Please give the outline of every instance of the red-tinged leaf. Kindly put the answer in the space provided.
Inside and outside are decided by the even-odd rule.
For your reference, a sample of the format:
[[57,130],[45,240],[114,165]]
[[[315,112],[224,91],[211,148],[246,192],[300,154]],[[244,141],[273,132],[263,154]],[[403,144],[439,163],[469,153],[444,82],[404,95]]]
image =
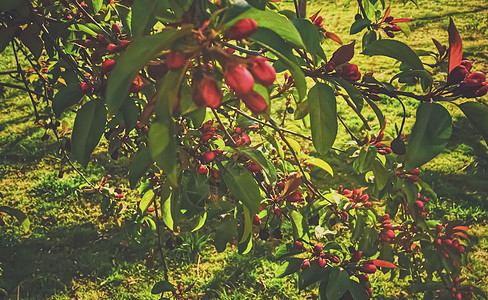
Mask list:
[[391,23],[398,23],[409,22],[413,19],[409,18],[402,18],[398,19],[395,19],[390,22]]
[[467,231],[469,228],[470,227],[464,226],[457,226],[453,228],[453,231]]
[[386,10],[384,16],[382,20],[382,22],[384,22],[386,18],[390,16],[391,7],[389,6]]
[[329,38],[334,41],[340,44],[341,45],[343,45],[343,43],[341,39],[335,34],[331,32],[327,31],[325,34],[325,37],[328,38]]
[[288,178],[285,183],[285,187],[280,196],[283,197],[292,193],[293,192],[302,184],[301,173],[297,172],[299,173],[294,173],[289,175]]
[[454,232],[453,235],[461,236],[462,237],[467,240],[469,239],[466,233],[462,232]]
[[450,23],[448,27],[449,41],[449,73],[457,66],[459,66],[462,60],[463,51],[463,47],[461,38],[459,33],[451,17],[450,19]]
[[436,40],[437,39],[432,38],[433,42],[435,45],[441,57],[445,52],[445,46],[441,45],[441,43]]
[[332,62],[337,66],[341,65],[345,63],[346,63],[353,58],[354,54],[354,49],[355,41],[352,42],[352,43],[342,46],[336,50],[333,54],[332,59],[331,57],[330,62]]
[[369,261],[376,266],[381,267],[391,268],[395,268],[398,269],[399,267],[392,263],[387,261],[377,259],[373,259],[373,260]]

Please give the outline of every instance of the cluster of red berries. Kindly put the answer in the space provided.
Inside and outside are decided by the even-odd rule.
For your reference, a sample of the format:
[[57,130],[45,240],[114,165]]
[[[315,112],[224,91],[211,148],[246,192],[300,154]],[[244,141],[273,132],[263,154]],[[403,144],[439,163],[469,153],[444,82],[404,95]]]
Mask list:
[[453,251],[461,254],[466,252],[466,247],[462,244],[461,244],[459,239],[456,239],[458,235],[467,237],[462,226],[459,230],[459,227],[450,228],[446,226],[441,225],[437,225],[436,230],[437,236],[435,240],[435,246],[440,250],[442,254],[445,258],[449,258],[449,251]]
[[463,60],[460,65],[453,68],[449,74],[448,73],[447,84],[448,86],[452,86],[459,85],[452,91],[453,95],[459,96],[460,95],[466,98],[470,98],[481,97],[487,94],[488,90],[488,84],[486,81],[486,75],[481,72],[476,72],[470,73],[472,68],[472,62],[467,60]]
[[423,216],[421,217],[426,217],[428,211],[425,205],[428,201],[428,198],[425,197],[418,193],[418,197],[416,201],[415,202],[415,209],[417,214]]
[[[341,262],[341,259],[336,255],[328,253],[324,253],[322,244],[318,243],[318,244],[307,243],[312,247],[308,250],[309,254],[309,257],[303,260],[301,266],[301,270],[306,270],[311,265],[311,261],[316,263],[320,267],[324,267],[328,264],[337,264]],[[294,241],[294,249],[302,253],[307,251],[305,244],[299,241]]]
[[419,180],[419,178],[420,170],[418,169],[417,168],[409,171],[404,170],[403,168],[400,168],[395,171],[395,175],[401,179],[408,182],[418,182]]
[[386,126],[386,119],[384,123],[385,124],[381,127],[379,135],[378,136],[374,136],[374,135],[368,139],[368,135],[367,137],[366,135],[363,141],[363,144],[367,145],[369,144],[374,145],[377,149],[378,154],[385,155],[392,153],[392,149],[386,145],[382,143],[384,137],[384,133]]
[[372,204],[369,200],[369,195],[365,194],[363,194],[363,191],[367,188],[362,188],[358,189],[354,188],[352,191],[347,189],[344,189],[342,185],[338,187],[338,193],[341,194],[347,198],[352,205],[351,208],[353,209],[361,207],[364,207],[368,208],[372,206]]
[[394,228],[391,223],[389,214],[384,214],[382,217],[382,222],[380,226],[381,230],[379,235],[382,242],[389,243],[393,244],[395,240],[396,235],[394,230],[395,226]]

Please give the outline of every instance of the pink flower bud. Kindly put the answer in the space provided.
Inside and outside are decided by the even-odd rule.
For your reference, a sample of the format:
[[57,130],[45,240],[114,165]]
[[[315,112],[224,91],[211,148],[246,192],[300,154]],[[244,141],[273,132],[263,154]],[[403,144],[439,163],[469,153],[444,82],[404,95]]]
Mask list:
[[246,38],[250,36],[255,33],[258,27],[258,25],[256,21],[248,18],[249,19],[242,19],[238,21],[233,25],[229,28],[227,30],[225,36],[227,38],[230,40],[238,40]]
[[356,81],[360,79],[361,78],[361,74],[358,70],[358,66],[354,64],[351,64],[347,63],[341,68],[340,75],[343,79],[350,81]]
[[193,93],[192,98],[195,104],[199,106],[202,106],[214,108],[218,107],[221,103],[222,99],[222,92],[216,81],[213,77],[209,76],[205,76],[193,86]]
[[257,82],[267,87],[271,85],[276,79],[276,72],[273,66],[268,63],[267,59],[261,56],[255,56],[250,59],[250,69],[252,74]]
[[317,260],[317,264],[321,267],[325,267],[326,263],[327,265],[327,260],[325,258],[321,257],[320,256]]
[[131,44],[131,41],[127,40],[124,40],[120,41],[120,46],[125,49],[126,48]]
[[291,202],[299,202],[303,201],[303,196],[301,191],[296,191],[292,193],[286,198],[286,201]]
[[182,67],[184,65],[185,59],[183,53],[182,53],[178,51],[170,51],[166,56],[167,65],[169,70],[171,71],[175,71]]
[[215,153],[212,151],[208,151],[210,152],[205,153],[205,160],[206,162],[210,162],[214,160],[215,157]]
[[320,244],[316,244],[313,249],[313,251],[315,255],[319,255],[323,250],[323,248],[322,244],[318,243]]
[[309,266],[310,268],[310,261],[307,259],[303,260],[303,261],[301,265],[301,269],[304,270],[308,268]]
[[303,244],[304,243],[302,243],[299,241],[295,241],[294,244],[294,248],[297,250],[302,252],[306,250]]
[[451,71],[448,76],[447,81],[447,85],[449,85],[449,86],[457,84],[463,81],[469,73],[468,69],[465,66],[461,65],[460,65],[451,70]]
[[264,113],[267,109],[268,105],[265,99],[258,93],[254,91],[251,91],[251,92],[242,96],[242,99],[247,108],[249,108],[252,112],[256,114],[260,114]]
[[226,84],[232,88],[237,94],[243,95],[248,93],[253,90],[254,84],[254,79],[252,75],[246,68],[244,65],[232,65],[226,69],[224,73],[224,77]]
[[97,34],[96,39],[98,43],[103,44],[106,42],[105,39],[105,37],[101,34]]
[[468,60],[462,60],[461,62],[461,66],[462,64],[468,71],[469,72],[471,71],[472,67],[472,62]]
[[111,59],[108,59],[102,62],[101,71],[103,74],[107,74],[112,71],[115,66],[115,60]]

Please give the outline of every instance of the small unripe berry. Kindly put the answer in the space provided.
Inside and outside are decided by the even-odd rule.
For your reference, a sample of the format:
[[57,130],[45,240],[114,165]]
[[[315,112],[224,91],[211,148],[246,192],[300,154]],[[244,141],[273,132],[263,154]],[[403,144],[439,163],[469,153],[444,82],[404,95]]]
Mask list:
[[243,19],[239,20],[235,23],[231,27],[227,29],[225,36],[227,38],[230,40],[238,40],[246,38],[250,36],[256,32],[258,25],[256,21],[248,18],[249,19]]

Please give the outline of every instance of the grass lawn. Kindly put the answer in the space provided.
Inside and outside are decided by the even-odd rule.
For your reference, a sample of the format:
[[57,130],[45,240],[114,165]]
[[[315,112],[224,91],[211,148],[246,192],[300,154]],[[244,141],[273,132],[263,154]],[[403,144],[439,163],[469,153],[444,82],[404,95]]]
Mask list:
[[[152,285],[163,278],[162,268],[156,257],[155,268],[147,269],[145,260],[157,240],[149,230],[137,235],[139,228],[134,222],[133,216],[139,196],[137,191],[130,191],[126,177],[128,170],[128,159],[113,160],[107,153],[104,139],[84,173],[90,181],[97,183],[105,176],[109,176],[109,185],[122,189],[127,196],[120,203],[123,219],[104,219],[99,205],[102,199],[79,188],[85,181],[61,157],[58,145],[52,134],[47,140],[40,140],[46,130],[35,126],[32,106],[26,94],[20,91],[6,88],[0,107],[0,205],[8,205],[22,210],[30,217],[32,233],[26,238],[21,235],[14,220],[6,216],[7,226],[0,228],[0,299],[85,299],[159,299],[150,293]],[[471,226],[470,232],[477,245],[470,257],[473,270],[464,274],[470,281],[488,292],[488,154],[486,142],[477,134],[455,106],[446,106],[454,113],[453,134],[447,147],[443,153],[422,168],[421,178],[430,184],[438,194],[439,201],[430,208],[435,218],[462,218]],[[196,233],[183,235],[183,245],[168,252],[171,283],[195,284],[193,291],[204,299],[306,299],[311,293],[298,294],[294,277],[290,276],[280,279],[273,277],[278,264],[272,258],[276,243],[256,241],[252,254],[241,255],[229,248],[218,255],[212,245],[201,242],[212,238],[210,229],[205,227]],[[447,45],[447,25],[451,16],[463,37],[465,58],[473,61],[475,70],[488,72],[488,2],[481,0],[460,1],[420,0],[418,9],[411,2],[404,6],[397,1],[392,2],[391,15],[400,18],[413,18],[410,37],[398,36],[414,49],[435,50],[432,37]],[[349,36],[349,27],[357,11],[354,0],[346,7],[343,0],[332,1],[309,1],[308,16],[321,9],[325,28],[339,35],[345,43],[357,40],[355,57],[352,62],[358,64],[362,73],[373,71],[378,78],[385,78],[399,70],[392,59],[361,56],[360,35]],[[324,159],[330,163],[337,175],[333,178],[324,174],[323,188],[335,188],[341,184],[349,188],[367,185],[362,177],[344,177],[343,173],[352,173],[344,155],[339,153],[331,153]],[[389,281],[389,276],[377,272],[372,278],[374,294],[392,298],[402,298],[402,288],[407,282]],[[389,125],[401,122],[402,109],[395,99],[385,99],[380,101]],[[338,111],[355,133],[361,134],[360,120],[341,102]],[[0,72],[14,69],[16,64],[10,49],[0,55]],[[293,121],[291,114],[287,120],[287,128],[310,134],[301,121]],[[414,116],[418,102],[406,98],[407,115]],[[348,138],[342,127],[336,145],[341,148]],[[365,109],[365,115],[378,130],[373,112]],[[331,41],[326,48],[329,55],[339,46]],[[385,135],[391,140],[394,133],[394,126],[389,126]],[[65,120],[72,127],[73,116],[67,113]],[[287,1],[281,5],[291,9],[294,3]],[[413,124],[414,119],[410,119],[406,125],[408,130]],[[434,70],[440,79],[447,74]],[[2,75],[0,81],[9,81],[8,75]],[[65,175],[61,178],[57,177],[61,169]],[[276,110],[284,109],[277,104]]]

